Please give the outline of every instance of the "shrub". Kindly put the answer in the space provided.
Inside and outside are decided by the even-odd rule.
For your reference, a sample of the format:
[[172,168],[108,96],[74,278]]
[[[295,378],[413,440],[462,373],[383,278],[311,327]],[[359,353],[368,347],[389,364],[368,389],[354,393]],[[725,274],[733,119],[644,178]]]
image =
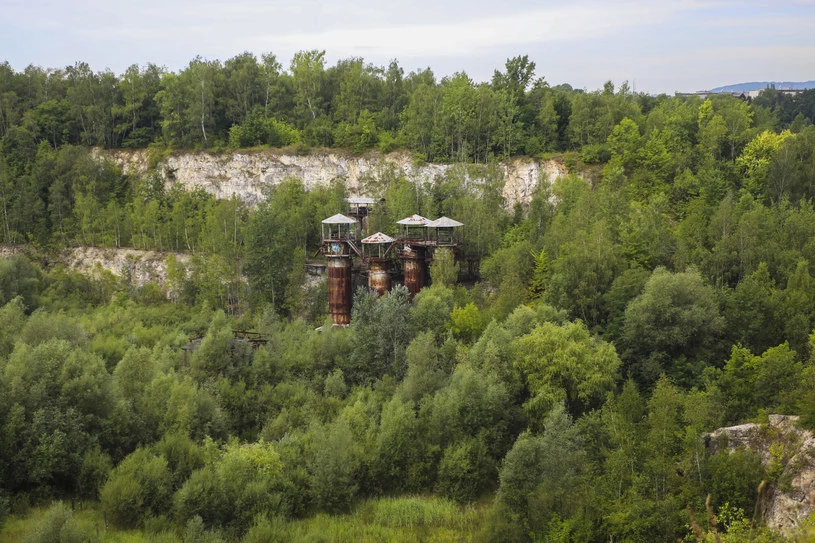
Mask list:
[[437,487],[438,491],[448,497],[461,503],[471,502],[492,485],[497,473],[495,463],[490,457],[486,447],[481,439],[471,438],[451,446],[446,449],[440,464]]
[[74,519],[70,508],[62,502],[57,502],[50,507],[43,518],[33,530],[25,535],[23,541],[25,543],[81,543],[91,539],[91,532]]
[[156,456],[147,450],[140,448],[123,460],[112,472],[100,495],[103,508],[108,514],[111,521],[118,526],[126,528],[137,527],[147,516],[157,516],[168,511],[170,503],[172,478],[166,459]]

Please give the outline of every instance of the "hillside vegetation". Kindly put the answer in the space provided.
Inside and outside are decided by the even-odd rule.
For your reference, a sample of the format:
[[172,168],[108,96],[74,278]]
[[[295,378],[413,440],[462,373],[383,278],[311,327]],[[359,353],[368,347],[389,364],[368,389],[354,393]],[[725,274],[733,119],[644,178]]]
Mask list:
[[[222,63],[198,59],[177,75],[149,65],[118,75],[91,72],[82,64],[56,71],[0,67],[0,240],[23,251],[0,261],[0,520],[28,541],[78,541],[144,537],[156,541],[380,540],[591,541],[782,541],[763,526],[761,500],[790,482],[752,451],[708,447],[703,436],[717,427],[766,419],[769,413],[799,415],[802,427],[815,428],[815,298],[811,268],[815,258],[815,132],[811,91],[792,97],[767,92],[751,103],[726,95],[709,99],[635,95],[626,86],[590,92],[548,87],[525,57],[512,58],[490,83],[475,84],[463,73],[437,82],[430,71],[404,76],[396,63],[383,70],[353,58],[326,69],[319,51],[297,53],[287,72],[269,55],[259,63],[248,53]],[[381,299],[361,288],[355,295],[351,327],[328,327],[326,282],[307,279],[303,264],[319,244],[319,220],[345,210],[343,180],[307,191],[297,178],[280,183],[256,208],[167,185],[157,172],[131,177],[89,152],[89,146],[149,146],[157,165],[165,152],[192,147],[227,152],[230,146],[337,146],[353,151],[401,146],[420,159],[462,163],[427,183],[414,183],[392,168],[366,179],[365,192],[379,201],[370,218],[371,231],[393,232],[395,221],[413,213],[465,222],[461,262],[439,257],[431,268],[432,283],[411,301],[400,286]],[[53,252],[73,244],[183,251],[189,259],[167,256],[164,287],[105,272],[82,276],[54,263]],[[529,204],[505,208],[497,158],[557,152],[573,171],[592,168],[596,182],[573,175],[540,186]],[[269,341],[256,349],[233,335],[233,329],[258,331]],[[466,288],[455,280],[460,274],[480,279]],[[202,338],[185,357],[181,347]],[[106,518],[110,532],[95,532]]]

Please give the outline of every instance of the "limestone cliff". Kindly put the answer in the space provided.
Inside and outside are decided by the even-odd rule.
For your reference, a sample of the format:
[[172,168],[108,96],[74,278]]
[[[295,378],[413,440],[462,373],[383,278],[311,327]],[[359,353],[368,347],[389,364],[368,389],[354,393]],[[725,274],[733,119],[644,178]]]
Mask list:
[[[49,265],[59,264],[90,277],[99,278],[106,272],[120,279],[126,278],[133,287],[141,287],[149,283],[155,283],[169,291],[167,284],[168,265],[166,261],[171,253],[178,263],[186,267],[192,256],[186,253],[175,253],[125,248],[76,247],[65,249],[58,253],[48,255]],[[31,257],[36,255],[36,251],[29,245],[0,245],[0,258],[21,254]]]
[[[331,152],[317,152],[306,155],[281,154],[273,149],[263,151],[214,154],[199,152],[176,153],[167,157],[158,165],[167,185],[178,184],[188,190],[201,188],[219,198],[237,197],[248,204],[253,205],[263,200],[269,188],[292,176],[302,179],[307,188],[326,185],[336,179],[342,179],[353,193],[359,194],[361,184],[367,176],[374,176],[383,169],[392,167],[404,173],[407,178],[419,183],[429,182],[456,166],[447,164],[415,163],[409,154],[402,152],[361,157]],[[504,193],[507,207],[511,207],[517,202],[528,203],[540,182],[550,183],[567,174],[565,166],[554,160],[511,159],[499,163],[504,177]],[[148,172],[150,162],[147,151],[118,151],[110,151],[107,155],[128,173],[142,175]]]
[[[127,276],[133,286],[140,287],[152,282],[164,287],[167,279],[167,262],[168,252],[148,251],[134,249],[116,248],[76,247],[65,251],[60,257],[69,267],[76,271],[94,277],[98,271],[103,270],[121,278]],[[180,253],[172,253],[179,263],[186,264],[190,258],[190,254]]]
[[770,415],[768,424],[748,424],[718,429],[710,435],[710,441],[713,448],[724,442],[731,452],[739,448],[746,448],[758,454],[766,470],[780,472],[778,479],[782,484],[772,485],[762,504],[767,525],[777,531],[792,532],[815,513],[815,437],[812,432],[800,429],[795,426],[798,416]]

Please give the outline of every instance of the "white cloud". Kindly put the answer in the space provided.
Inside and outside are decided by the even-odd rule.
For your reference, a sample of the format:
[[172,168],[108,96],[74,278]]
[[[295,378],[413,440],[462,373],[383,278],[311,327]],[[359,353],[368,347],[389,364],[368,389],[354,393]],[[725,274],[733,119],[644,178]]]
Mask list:
[[704,4],[692,1],[667,3],[630,0],[621,2],[585,2],[562,6],[526,11],[498,17],[486,17],[435,24],[396,25],[384,27],[361,29],[337,29],[320,32],[298,33],[257,37],[253,40],[268,48],[290,50],[309,48],[325,49],[338,56],[363,55],[371,51],[394,51],[400,58],[422,56],[470,56],[484,50],[496,47],[574,40],[594,39],[641,25],[665,22],[680,12],[698,8]]
[[637,79],[645,90],[698,89],[738,80],[811,77],[815,72],[812,35],[815,30],[815,0],[611,0],[411,0],[399,3],[376,0],[230,0],[144,0],[134,3],[105,0],[0,0],[0,61],[8,59],[17,70],[31,63],[47,66],[64,66],[82,59],[98,70],[108,66],[119,73],[132,63],[154,62],[177,71],[197,55],[225,60],[244,51],[275,53],[284,65],[300,49],[326,49],[329,62],[355,55],[380,65],[395,57],[408,70],[430,66],[440,76],[463,70],[478,80],[487,80],[508,56],[525,53],[538,64],[539,73],[553,83],[566,82],[593,90],[607,80]]

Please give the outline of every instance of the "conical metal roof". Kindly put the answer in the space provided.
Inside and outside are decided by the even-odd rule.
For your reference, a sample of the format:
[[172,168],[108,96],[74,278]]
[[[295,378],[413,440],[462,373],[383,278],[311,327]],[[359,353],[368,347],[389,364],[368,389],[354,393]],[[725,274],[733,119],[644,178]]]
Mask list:
[[395,240],[381,232],[378,232],[368,237],[367,237],[361,241],[364,244],[378,244],[393,243]]
[[440,217],[440,218],[433,221],[429,221],[424,225],[429,228],[448,228],[459,227],[463,226],[463,223],[457,221],[449,218],[445,216]]
[[419,215],[412,215],[406,218],[396,222],[397,224],[411,226],[424,226],[429,220]]
[[323,224],[355,224],[357,221],[354,219],[344,215],[338,213],[322,221]]

